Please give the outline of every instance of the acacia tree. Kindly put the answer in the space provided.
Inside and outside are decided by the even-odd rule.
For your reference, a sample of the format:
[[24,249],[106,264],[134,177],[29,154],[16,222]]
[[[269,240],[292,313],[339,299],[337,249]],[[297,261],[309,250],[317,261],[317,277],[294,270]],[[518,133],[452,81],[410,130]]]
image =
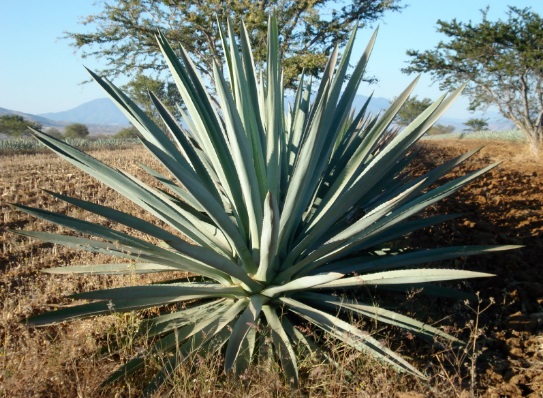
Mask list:
[[67,125],[64,131],[64,137],[69,138],[85,138],[89,135],[89,131],[87,126],[85,124],[77,123],[73,123],[68,125]]
[[239,35],[242,19],[246,25],[257,65],[262,66],[266,59],[267,18],[274,11],[280,26],[280,48],[283,56],[284,78],[287,86],[291,86],[302,71],[317,76],[323,69],[336,42],[345,42],[355,22],[359,21],[360,27],[380,19],[386,11],[397,11],[401,9],[400,0],[365,0],[343,1],[321,0],[296,1],[290,0],[273,1],[233,0],[185,1],[177,0],[100,0],[101,11],[84,19],[81,23],[90,28],[90,33],[67,32],[65,36],[86,57],[92,56],[106,61],[106,68],[98,72],[110,78],[120,75],[136,76],[142,73],[159,72],[166,67],[154,37],[159,29],[175,47],[182,45],[189,54],[196,55],[199,60],[195,67],[212,81],[213,60],[220,63],[222,56],[217,21],[231,20],[235,35]]
[[[403,105],[398,112],[395,119],[396,124],[403,126],[407,126],[412,122],[434,102],[430,98],[425,98],[419,99],[415,94],[405,101]],[[436,124],[428,130],[428,135],[435,135],[452,133],[454,130],[454,126],[440,124]],[[395,97],[392,102],[396,100]]]
[[434,102],[431,99],[427,98],[420,99],[415,95],[406,100],[401,109],[399,110],[395,119],[396,123],[402,126],[407,126],[421,114],[425,110]]
[[488,119],[480,118],[471,118],[464,123],[464,124],[467,128],[464,130],[474,132],[486,130],[488,127]]
[[430,128],[428,132],[429,135],[441,135],[453,133],[455,131],[455,127],[452,125],[436,124]]
[[19,115],[9,114],[0,116],[0,133],[10,136],[15,137],[19,137],[30,134],[29,127],[40,130],[43,127],[40,123],[28,120]]
[[129,126],[131,127],[126,127],[120,130],[116,133],[114,134],[114,138],[119,139],[134,139],[138,137],[138,129],[133,126]]
[[124,92],[148,115],[158,124],[162,126],[162,120],[149,94],[150,91],[163,101],[164,105],[170,109],[174,114],[179,115],[176,109],[175,104],[181,103],[181,98],[177,89],[173,82],[149,77],[142,74],[138,74],[133,79],[123,86]]
[[63,136],[62,132],[58,129],[54,127],[51,127],[46,130],[46,132],[47,134],[54,137],[58,139],[62,139],[63,137]]
[[448,90],[465,82],[469,83],[465,91],[470,97],[472,110],[495,105],[503,116],[513,122],[528,138],[536,146],[543,146],[543,18],[529,8],[520,9],[515,7],[509,7],[506,20],[491,21],[487,19],[487,10],[482,11],[482,23],[462,23],[454,19],[450,22],[438,21],[438,32],[445,34],[451,40],[439,42],[435,49],[421,52],[410,49],[407,53],[411,58],[409,66],[402,71],[409,73],[429,72],[433,79],[440,82],[441,89]]

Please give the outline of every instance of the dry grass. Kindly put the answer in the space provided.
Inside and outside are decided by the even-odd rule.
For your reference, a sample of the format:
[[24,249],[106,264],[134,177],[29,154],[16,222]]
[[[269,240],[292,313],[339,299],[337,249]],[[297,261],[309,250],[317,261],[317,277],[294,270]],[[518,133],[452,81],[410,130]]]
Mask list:
[[[64,297],[70,293],[150,281],[150,277],[72,277],[48,275],[40,272],[43,268],[71,264],[106,263],[112,259],[102,255],[74,251],[61,247],[21,237],[9,231],[21,229],[61,232],[62,228],[32,218],[10,208],[9,203],[18,203],[60,212],[93,221],[106,222],[97,217],[67,205],[42,191],[46,189],[107,205],[152,221],[133,204],[51,154],[4,156],[0,161],[2,173],[0,185],[2,221],[0,262],[2,315],[0,321],[1,354],[0,395],[8,397],[97,397],[101,396],[138,397],[153,370],[165,358],[155,358],[140,375],[100,390],[100,383],[108,374],[148,344],[145,340],[134,340],[140,314],[113,315],[36,329],[21,322],[27,317],[71,302]],[[452,396],[471,391],[470,374],[457,350],[411,341],[409,334],[397,340],[398,333],[384,328],[379,336],[407,355],[423,370],[433,375],[428,383],[398,374],[333,341],[323,341],[333,356],[348,372],[340,372],[335,367],[301,359],[301,388],[295,393],[287,388],[275,361],[264,359],[243,376],[224,375],[220,357],[197,357],[184,363],[156,396],[213,397],[281,397],[285,396],[335,397]],[[142,176],[135,162],[142,161],[152,167],[159,167],[141,148],[91,152],[94,156],[112,166]],[[467,312],[464,322],[478,318]],[[462,303],[449,312],[458,312]],[[372,325],[364,325],[373,330],[378,330]],[[397,337],[389,339],[390,332]]]

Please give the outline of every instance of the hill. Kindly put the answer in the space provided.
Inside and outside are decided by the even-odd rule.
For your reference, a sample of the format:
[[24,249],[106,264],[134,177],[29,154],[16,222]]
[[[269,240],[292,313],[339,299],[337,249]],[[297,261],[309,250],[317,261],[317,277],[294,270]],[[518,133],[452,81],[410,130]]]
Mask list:
[[[33,121],[38,122],[44,126],[44,128],[53,127],[63,131],[65,126],[71,123],[82,123],[87,125],[92,134],[112,134],[129,125],[128,119],[124,115],[109,98],[102,98],[90,101],[68,110],[60,112],[46,113],[35,115],[7,109],[0,108],[0,116],[6,114],[16,114]],[[490,112],[485,115],[488,120],[490,130],[497,131],[510,130],[512,127],[512,123],[505,119],[500,114]],[[379,97],[373,97],[368,107],[368,112],[374,115],[387,109],[390,105],[390,101],[385,98]],[[465,127],[463,123],[467,120],[454,118],[442,117],[437,124],[450,125],[454,126],[455,131],[463,131]],[[359,110],[365,103],[368,97],[361,95],[357,95],[354,100],[353,105],[355,109]],[[287,97],[286,102],[292,101],[293,97]],[[475,115],[472,117],[480,117],[480,115]]]
[[17,115],[23,117],[23,118],[31,121],[40,123],[44,127],[53,127],[61,129],[66,125],[57,121],[51,120],[45,117],[40,116],[21,112],[3,108],[0,108],[0,116],[7,115]]
[[90,101],[71,109],[65,111],[59,112],[39,114],[38,117],[44,117],[48,119],[61,122],[80,123],[91,125],[102,125],[115,126],[115,125],[124,127],[129,125],[129,121],[110,99],[106,98],[102,98]]
[[0,116],[5,115],[18,115],[28,120],[40,123],[44,129],[49,128],[55,128],[61,131],[69,124],[76,123],[84,123],[89,129],[91,135],[108,134],[114,134],[121,129],[129,125],[128,119],[117,108],[112,101],[106,98],[103,98],[85,103],[75,108],[65,111],[53,113],[47,113],[35,115],[5,108],[0,108]]

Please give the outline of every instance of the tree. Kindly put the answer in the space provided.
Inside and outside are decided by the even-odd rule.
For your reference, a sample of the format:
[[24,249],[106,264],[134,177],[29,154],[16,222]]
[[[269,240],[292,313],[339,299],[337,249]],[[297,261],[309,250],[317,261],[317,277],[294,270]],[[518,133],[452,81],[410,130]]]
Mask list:
[[442,89],[450,89],[467,81],[465,92],[470,98],[470,106],[472,110],[495,105],[503,116],[513,122],[528,138],[536,147],[543,144],[543,18],[528,8],[509,7],[506,20],[491,21],[487,19],[487,10],[482,11],[482,23],[461,23],[454,19],[450,22],[438,21],[438,31],[451,39],[446,42],[440,41],[435,49],[422,52],[410,50],[406,53],[411,57],[410,65],[403,71],[409,73],[428,72],[435,81],[439,81]]
[[463,124],[467,127],[464,131],[469,131],[473,132],[482,131],[488,129],[488,119],[478,118],[471,118]]
[[121,129],[114,136],[114,138],[121,139],[128,139],[137,138],[137,136],[138,130],[134,127],[132,126]]
[[87,126],[84,124],[78,123],[74,123],[66,126],[64,133],[65,138],[85,138],[89,135],[89,131]]
[[101,10],[98,14],[87,16],[82,24],[91,28],[89,33],[66,32],[65,37],[71,41],[73,46],[82,51],[83,57],[91,56],[106,60],[106,68],[98,72],[112,79],[119,75],[133,75],[158,73],[166,67],[163,61],[155,39],[158,30],[163,32],[174,48],[182,44],[189,54],[195,55],[199,60],[195,67],[213,81],[211,74],[213,61],[220,62],[221,54],[217,21],[231,20],[235,34],[239,35],[241,19],[246,24],[256,64],[262,66],[266,59],[267,18],[271,13],[275,13],[280,27],[281,50],[284,63],[285,82],[290,86],[305,68],[307,74],[318,75],[323,69],[329,55],[337,42],[344,42],[356,21],[360,21],[360,27],[380,19],[386,11],[397,11],[401,9],[400,0],[362,0],[348,1],[341,7],[341,3],[330,0],[292,1],[217,0],[205,1],[157,0],[100,0]]
[[415,94],[407,100],[397,114],[395,119],[396,123],[402,126],[407,126],[427,108],[434,102],[428,98],[424,98],[420,101]]
[[436,135],[449,134],[454,132],[455,128],[454,126],[450,125],[436,124],[429,129],[428,134],[431,135]]
[[63,135],[61,131],[56,128],[52,127],[50,127],[45,131],[47,134],[56,138],[59,139],[63,138]]
[[29,127],[39,130],[43,129],[40,123],[28,120],[19,115],[14,115],[10,114],[0,116],[0,133],[10,136],[15,137],[19,137],[30,134]]
[[166,107],[172,111],[178,116],[175,105],[181,103],[181,99],[179,93],[174,83],[169,81],[165,81],[149,77],[142,74],[139,74],[123,87],[124,91],[133,101],[137,103],[140,108],[158,124],[162,123],[161,118],[149,94],[150,91],[162,101]]

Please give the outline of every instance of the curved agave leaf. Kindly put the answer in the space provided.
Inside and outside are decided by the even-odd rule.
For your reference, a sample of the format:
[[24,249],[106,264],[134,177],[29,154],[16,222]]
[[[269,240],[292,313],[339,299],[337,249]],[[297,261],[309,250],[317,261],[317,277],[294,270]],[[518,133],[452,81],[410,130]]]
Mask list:
[[343,260],[329,264],[317,269],[321,272],[342,272],[346,274],[365,274],[368,272],[380,270],[387,270],[391,268],[398,268],[412,265],[443,261],[459,257],[463,257],[501,251],[521,248],[521,246],[509,245],[511,246],[455,246],[431,249],[426,249],[400,253],[392,253],[379,256],[369,256]]
[[101,300],[130,299],[135,299],[143,297],[154,298],[178,297],[181,300],[189,300],[201,298],[220,297],[242,298],[246,297],[246,293],[241,287],[235,286],[224,286],[214,283],[200,283],[191,282],[187,283],[159,284],[152,285],[134,286],[99,290],[71,295],[69,297],[78,299]]
[[294,312],[348,345],[360,351],[368,352],[372,355],[390,364],[400,370],[408,372],[421,378],[426,378],[423,374],[407,362],[400,356],[384,346],[366,332],[360,330],[348,323],[328,313],[319,310],[291,298],[283,297],[279,299],[286,304],[288,309]]
[[284,329],[281,320],[277,315],[274,308],[264,305],[262,310],[270,328],[274,346],[281,362],[284,371],[290,384],[296,387],[298,386],[298,372],[296,355],[286,331]]
[[143,263],[132,262],[128,263],[122,263],[94,264],[74,266],[69,266],[55,267],[44,269],[43,272],[54,274],[75,274],[98,275],[124,275],[141,274],[178,271],[178,269],[171,266],[155,263]]
[[273,285],[262,290],[260,294],[270,297],[276,297],[281,293],[290,292],[298,290],[307,289],[324,285],[342,278],[344,274],[333,272],[318,274],[317,275],[301,277],[293,280],[289,282],[278,285]]
[[277,202],[271,193],[269,191],[264,202],[263,224],[262,228],[260,260],[258,270],[254,277],[255,280],[265,282],[270,281],[278,266],[276,262],[277,257],[279,226],[279,210]]
[[163,335],[170,331],[177,330],[181,327],[194,324],[208,316],[209,313],[228,308],[236,304],[236,300],[221,298],[220,299],[202,304],[190,305],[186,305],[182,311],[177,311],[150,318],[144,320],[140,329],[140,334],[146,336],[151,337]]
[[247,307],[236,322],[232,332],[232,336],[229,340],[225,355],[225,368],[227,371],[232,369],[236,362],[243,344],[249,334],[249,330],[256,328],[258,318],[263,306],[270,298],[260,295],[254,295],[249,298],[249,303]]
[[339,309],[348,312],[357,313],[367,317],[372,318],[380,322],[390,324],[410,331],[420,335],[425,335],[431,338],[440,337],[456,343],[462,343],[459,339],[437,328],[419,321],[410,317],[382,308],[378,307],[374,304],[370,305],[363,304],[343,298],[339,299],[333,296],[309,292],[305,292],[298,295],[301,299],[310,300],[314,302],[318,305],[328,306],[334,309]]
[[118,312],[125,312],[161,306],[175,302],[180,301],[178,297],[160,297],[158,298],[145,298],[125,300],[111,300],[66,307],[53,311],[34,316],[27,319],[27,323],[37,326],[47,326],[55,323],[91,317],[98,315],[109,315]]
[[363,285],[379,285],[402,284],[422,283],[438,281],[442,281],[463,279],[496,276],[492,274],[470,271],[451,269],[413,269],[411,270],[404,270],[388,271],[346,278],[318,285],[317,288],[341,288],[358,286]]

